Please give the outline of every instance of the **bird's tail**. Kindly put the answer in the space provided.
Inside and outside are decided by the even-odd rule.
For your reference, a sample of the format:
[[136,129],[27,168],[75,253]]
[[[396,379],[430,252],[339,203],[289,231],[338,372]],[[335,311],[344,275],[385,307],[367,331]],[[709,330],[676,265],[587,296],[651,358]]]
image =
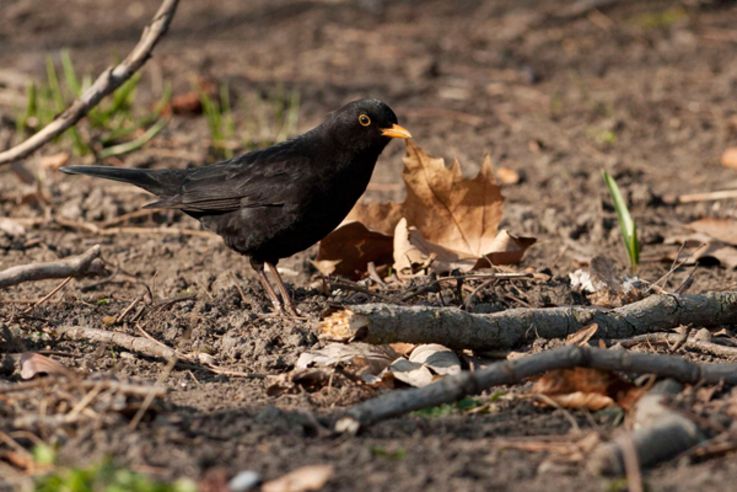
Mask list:
[[175,187],[179,184],[179,173],[175,170],[149,170],[125,168],[119,168],[108,166],[80,166],[76,165],[59,168],[61,171],[68,174],[80,174],[129,183],[133,184],[150,192],[159,196],[165,196],[175,193]]

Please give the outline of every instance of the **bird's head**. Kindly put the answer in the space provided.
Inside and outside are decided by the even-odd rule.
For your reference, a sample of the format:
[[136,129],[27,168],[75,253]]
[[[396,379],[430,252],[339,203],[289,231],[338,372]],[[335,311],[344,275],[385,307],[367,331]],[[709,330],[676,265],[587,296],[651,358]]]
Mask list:
[[359,150],[374,148],[380,152],[393,138],[406,139],[411,138],[411,134],[404,128],[399,125],[397,117],[391,108],[383,102],[377,99],[363,99],[346,104],[332,114],[325,123],[330,127],[330,131],[342,145]]

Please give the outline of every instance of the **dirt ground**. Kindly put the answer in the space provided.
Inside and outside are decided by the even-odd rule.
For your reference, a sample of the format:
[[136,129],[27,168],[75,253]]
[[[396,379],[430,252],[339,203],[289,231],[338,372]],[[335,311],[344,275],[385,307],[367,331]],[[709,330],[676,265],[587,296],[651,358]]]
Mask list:
[[[369,95],[388,101],[419,144],[434,154],[462,160],[466,174],[473,175],[488,151],[497,165],[518,170],[523,180],[505,188],[505,225],[517,233],[538,238],[519,267],[551,273],[551,282],[509,282],[482,293],[482,304],[506,307],[567,305],[581,300],[569,288],[566,276],[595,254],[608,254],[627,265],[615,216],[601,178],[602,168],[614,174],[629,200],[644,243],[640,277],[653,282],[670,268],[662,259],[678,249],[664,239],[684,232],[680,224],[705,216],[735,217],[734,201],[672,205],[675,195],[735,186],[737,174],[718,163],[722,150],[737,143],[737,9],[732,2],[696,1],[617,2],[576,15],[572,2],[498,1],[262,1],[215,0],[182,3],[170,30],[143,71],[139,98],[149,105],[159,97],[163,81],[184,92],[198,75],[225,81],[239,98],[262,97],[277,86],[299,92],[299,131],[308,129],[345,101]],[[170,391],[132,433],[125,417],[92,421],[61,430],[46,429],[41,437],[57,443],[63,465],[84,465],[109,455],[123,465],[166,479],[188,477],[198,480],[211,468],[223,467],[228,475],[252,469],[268,480],[304,464],[332,463],[336,471],[326,490],[533,490],[544,489],[616,490],[622,482],[588,474],[579,466],[545,471],[539,468],[546,455],[500,448],[499,438],[569,434],[573,424],[609,435],[617,429],[604,415],[539,408],[523,397],[527,385],[516,387],[491,412],[437,416],[410,415],[383,422],[354,437],[337,436],[319,428],[310,415],[326,422],[344,407],[367,398],[372,393],[346,381],[315,392],[269,395],[264,380],[217,375],[201,369],[175,368],[164,380]],[[29,283],[0,291],[0,346],[3,352],[52,351],[63,364],[83,371],[154,383],[167,363],[101,345],[51,337],[48,326],[83,325],[105,328],[104,317],[115,317],[148,288],[154,296],[142,319],[149,335],[183,352],[204,351],[214,355],[219,365],[235,371],[277,376],[292,368],[299,354],[318,342],[313,327],[330,304],[369,302],[366,295],[337,289],[326,294],[312,265],[315,248],[280,263],[307,321],[287,321],[272,314],[247,262],[216,239],[184,235],[122,234],[108,236],[42,223],[29,226],[23,242],[0,236],[0,268],[80,253],[95,243],[102,244],[103,258],[120,269],[107,283],[95,278],[72,281],[57,296],[25,313],[20,312],[54,288],[59,281]],[[0,67],[33,78],[43,78],[46,55],[68,47],[82,72],[96,73],[131,47],[158,2],[51,0],[4,0],[0,17]],[[49,211],[72,219],[99,223],[138,209],[151,198],[133,187],[52,173],[48,174]],[[212,161],[205,117],[175,116],[166,129],[144,149],[110,163],[132,166],[183,167]],[[720,490],[737,479],[737,465],[730,454],[705,460],[683,457],[644,473],[648,490]],[[31,188],[5,169],[0,172],[0,215],[26,220],[43,218],[44,207],[23,198]],[[367,195],[370,200],[399,197],[402,146],[394,142],[382,155]],[[737,273],[708,263],[697,268],[690,292],[737,288]],[[129,222],[139,227],[165,223],[196,230],[200,226],[189,218],[161,213]],[[0,146],[16,141],[13,110],[0,105]],[[674,290],[692,270],[684,266],[667,279],[664,288]],[[27,162],[38,167],[41,156],[69,149],[56,142]],[[131,323],[109,328],[138,335]],[[5,383],[18,381],[18,374],[7,371],[0,378]],[[417,302],[437,303],[432,294]],[[699,360],[704,355],[681,352]]]

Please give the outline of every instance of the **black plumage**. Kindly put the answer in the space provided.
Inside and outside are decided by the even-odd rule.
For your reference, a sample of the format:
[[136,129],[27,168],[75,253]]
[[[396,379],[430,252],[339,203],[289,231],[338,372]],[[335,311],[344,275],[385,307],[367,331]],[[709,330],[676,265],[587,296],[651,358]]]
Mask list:
[[284,305],[292,314],[297,313],[274,266],[279,260],[305,249],[323,238],[342,221],[367,187],[377,159],[391,138],[410,138],[410,134],[398,124],[397,117],[388,105],[376,99],[365,99],[350,103],[330,114],[322,124],[307,132],[285,142],[204,167],[179,170],[150,170],[117,168],[106,166],[69,166],[61,169],[68,174],[83,174],[131,183],[157,195],[158,199],[146,207],[178,209],[200,221],[205,228],[222,236],[227,246],[249,257],[275,307],[280,308],[280,303],[263,270],[264,263],[274,272]]

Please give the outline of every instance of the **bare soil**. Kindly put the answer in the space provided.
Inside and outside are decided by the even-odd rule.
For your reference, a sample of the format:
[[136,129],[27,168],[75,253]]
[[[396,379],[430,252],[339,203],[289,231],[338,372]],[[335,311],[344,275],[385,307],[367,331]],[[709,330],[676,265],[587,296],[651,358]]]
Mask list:
[[[583,301],[569,288],[566,276],[595,254],[609,254],[627,266],[615,217],[601,178],[602,168],[611,171],[627,195],[642,235],[643,263],[638,275],[653,282],[670,268],[662,259],[678,250],[664,239],[683,232],[681,224],[708,215],[735,217],[734,201],[671,205],[670,197],[683,193],[721,189],[737,181],[736,173],[718,164],[721,151],[737,142],[737,11],[732,2],[684,1],[614,2],[613,6],[573,16],[570,2],[498,1],[214,1],[182,2],[171,29],[144,70],[139,100],[151,105],[160,95],[163,81],[170,81],[175,92],[187,91],[197,75],[227,81],[238,98],[265,97],[278,86],[300,93],[299,130],[306,130],[343,102],[372,94],[389,102],[420,145],[434,154],[460,159],[467,174],[474,174],[488,151],[496,164],[519,171],[522,181],[505,189],[505,225],[517,233],[539,238],[519,267],[551,273],[551,282],[512,282],[484,291],[477,309],[563,305]],[[374,394],[346,380],[316,392],[269,395],[264,380],[217,375],[201,369],[176,368],[163,381],[171,390],[132,433],[126,417],[43,431],[42,438],[58,442],[61,463],[81,466],[109,456],[121,464],[166,479],[184,476],[197,479],[218,466],[229,474],[253,469],[269,480],[303,464],[332,463],[336,470],[327,490],[461,490],[616,489],[622,482],[588,475],[581,466],[539,471],[544,454],[503,449],[495,444],[499,438],[573,433],[572,423],[609,435],[617,429],[606,415],[543,409],[523,397],[527,386],[515,387],[489,412],[431,416],[411,415],[381,423],[355,437],[335,436],[320,426],[345,407]],[[269,313],[269,305],[245,260],[215,239],[183,235],[125,234],[106,236],[42,223],[29,228],[22,242],[0,236],[0,268],[76,254],[99,242],[106,260],[120,269],[110,280],[76,279],[53,298],[23,315],[24,308],[56,287],[58,280],[30,283],[0,291],[0,345],[4,352],[51,351],[68,367],[142,382],[158,380],[167,362],[126,353],[112,347],[54,338],[47,327],[78,324],[102,328],[149,288],[153,298],[141,319],[149,335],[184,352],[205,351],[230,370],[276,376],[291,369],[300,353],[318,343],[314,325],[329,305],[372,300],[367,295],[338,289],[325,292],[312,265],[315,248],[280,263],[306,321],[289,321]],[[131,47],[156,7],[155,2],[5,0],[0,18],[0,67],[34,78],[43,78],[45,57],[67,46],[82,72],[96,73]],[[74,220],[98,223],[138,209],[151,198],[129,186],[49,173],[50,210]],[[212,161],[205,117],[176,116],[160,136],[138,152],[112,162],[132,166],[183,167]],[[683,457],[644,473],[649,490],[718,490],[737,479],[737,467],[730,454],[706,460]],[[43,218],[43,206],[23,198],[31,189],[6,169],[0,172],[0,215],[23,219]],[[400,197],[401,145],[393,143],[382,155],[367,195],[370,200]],[[737,274],[715,264],[698,267],[690,292],[736,288]],[[199,224],[183,216],[160,213],[129,222],[140,227],[166,224],[197,230]],[[16,142],[13,110],[0,105],[0,143]],[[669,277],[663,287],[672,291],[691,273],[685,266]],[[45,156],[68,148],[57,142],[39,153]],[[108,328],[139,335],[132,323]],[[416,302],[439,303],[439,296],[430,293]],[[0,378],[5,384],[20,378],[8,370]],[[40,165],[39,155],[27,161],[30,168]],[[686,356],[700,359],[705,356],[680,350]],[[442,297],[455,301],[450,288]]]

